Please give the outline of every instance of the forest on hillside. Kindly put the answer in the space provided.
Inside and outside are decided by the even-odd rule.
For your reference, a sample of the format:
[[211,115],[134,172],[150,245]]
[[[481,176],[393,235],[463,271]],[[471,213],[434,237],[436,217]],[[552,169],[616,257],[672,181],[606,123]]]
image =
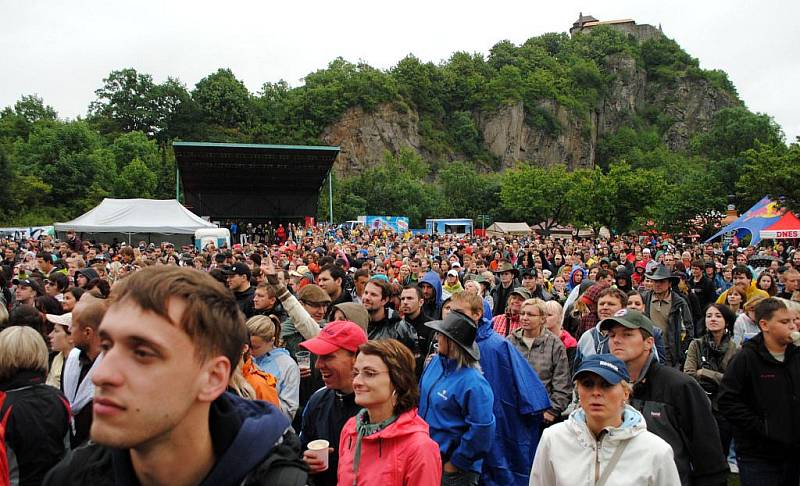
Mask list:
[[[284,81],[266,82],[253,94],[231,70],[222,68],[200,80],[191,90],[176,77],[157,84],[151,75],[128,68],[111,72],[99,85],[85,117],[64,121],[40,96],[28,95],[0,111],[0,210],[1,225],[47,224],[77,216],[107,197],[175,198],[175,162],[170,143],[177,140],[196,141],[318,145],[323,131],[354,106],[368,111],[386,103],[418,113],[423,150],[434,156],[434,163],[412,150],[388,153],[381,163],[346,177],[334,178],[334,213],[337,221],[363,214],[407,214],[416,227],[426,218],[456,216],[536,222],[547,221],[593,227],[607,226],[619,232],[639,229],[651,222],[666,230],[683,231],[699,215],[707,227],[732,195],[740,209],[769,193],[800,209],[800,197],[796,183],[800,170],[800,146],[786,143],[780,129],[768,115],[753,113],[741,105],[716,112],[709,130],[693,134],[688,150],[670,150],[662,139],[670,121],[656,105],[630,117],[625,126],[598,139],[596,167],[568,172],[564,166],[542,167],[525,164],[500,172],[491,169],[497,163],[486,149],[474,117],[475,111],[491,111],[515,102],[524,104],[526,123],[552,133],[559,132],[559,122],[537,107],[542,100],[553,100],[578,116],[587,116],[606,98],[613,77],[606,64],[611,55],[625,54],[646,70],[649,79],[668,87],[684,77],[701,79],[736,98],[736,89],[723,71],[707,70],[668,37],[641,42],[612,29],[600,28],[574,38],[554,32],[531,38],[521,45],[501,40],[485,55],[458,51],[441,63],[423,62],[411,54],[386,71],[337,58],[325,68],[308,74],[301,86],[290,86]],[[327,191],[321,192],[321,218],[326,219]]]

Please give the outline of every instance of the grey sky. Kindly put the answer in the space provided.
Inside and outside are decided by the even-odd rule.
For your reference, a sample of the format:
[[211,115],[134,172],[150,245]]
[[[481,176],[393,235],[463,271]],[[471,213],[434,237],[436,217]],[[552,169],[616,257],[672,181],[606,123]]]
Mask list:
[[284,79],[294,86],[301,84],[301,78],[339,56],[352,61],[362,60],[378,68],[389,68],[410,52],[425,61],[446,60],[455,50],[486,53],[497,42],[506,38],[517,44],[544,32],[566,32],[581,11],[602,20],[633,17],[638,23],[662,24],[665,33],[677,41],[705,67],[726,70],[749,109],[770,114],[782,127],[789,142],[800,136],[800,64],[796,49],[800,42],[800,30],[793,24],[800,15],[800,2],[774,1],[652,1],[612,0],[544,2],[408,0],[404,2],[338,1],[272,2],[268,1],[142,0],[135,2],[108,0],[0,0],[0,107],[11,105],[25,94],[38,94],[64,118],[84,115],[103,79],[113,70],[129,67],[151,74],[158,83],[170,76],[179,78],[190,90],[198,80],[222,67],[228,67],[255,93],[264,82]]

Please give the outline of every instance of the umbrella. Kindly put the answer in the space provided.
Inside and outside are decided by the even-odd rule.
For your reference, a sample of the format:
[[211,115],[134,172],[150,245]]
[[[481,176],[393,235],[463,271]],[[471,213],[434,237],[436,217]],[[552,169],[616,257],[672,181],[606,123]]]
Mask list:
[[783,264],[783,262],[780,258],[769,255],[757,255],[750,258],[748,262],[751,266],[756,267],[769,267],[774,260],[780,263],[778,264]]

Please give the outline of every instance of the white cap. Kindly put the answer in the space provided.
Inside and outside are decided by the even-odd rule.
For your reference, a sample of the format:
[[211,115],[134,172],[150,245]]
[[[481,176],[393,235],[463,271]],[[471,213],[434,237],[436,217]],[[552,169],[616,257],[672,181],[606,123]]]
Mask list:
[[46,314],[46,319],[52,323],[61,325],[66,327],[71,333],[72,327],[72,313],[61,314],[63,315]]

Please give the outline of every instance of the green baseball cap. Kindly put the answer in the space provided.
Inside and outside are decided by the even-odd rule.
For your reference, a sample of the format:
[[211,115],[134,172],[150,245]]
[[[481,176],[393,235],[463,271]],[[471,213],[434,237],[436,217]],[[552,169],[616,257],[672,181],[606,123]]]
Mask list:
[[632,329],[644,329],[650,336],[654,336],[654,324],[650,319],[639,311],[627,309],[621,309],[612,316],[603,320],[599,324],[600,331],[607,331],[615,325],[620,325]]

